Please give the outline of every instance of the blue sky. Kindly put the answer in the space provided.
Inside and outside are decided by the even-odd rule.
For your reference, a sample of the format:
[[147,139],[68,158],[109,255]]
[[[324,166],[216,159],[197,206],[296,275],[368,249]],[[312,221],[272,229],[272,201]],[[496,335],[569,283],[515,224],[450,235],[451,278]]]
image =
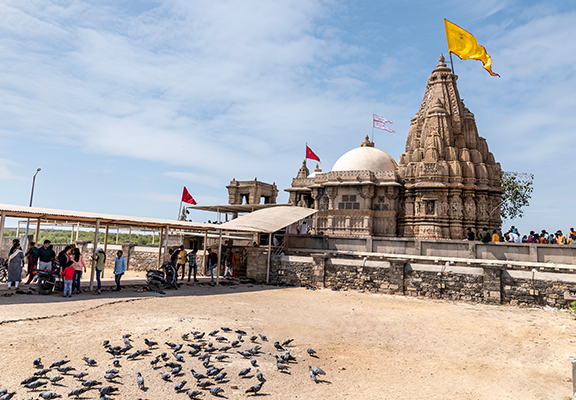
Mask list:
[[[395,121],[396,135],[375,131],[376,145],[397,159],[404,149],[409,122],[421,103],[427,79],[441,52],[447,54],[443,17],[472,32],[493,58],[493,68],[502,78],[491,77],[476,61],[454,60],[460,94],[476,118],[478,129],[504,170],[535,173],[535,193],[523,219],[511,222],[525,231],[530,229],[565,230],[576,223],[571,201],[576,195],[572,179],[576,168],[573,160],[576,75],[576,3],[570,0],[542,1],[491,0],[481,1],[327,1],[305,0],[279,1],[205,1],[183,0],[150,1],[2,0],[0,6],[0,163],[1,203],[27,205],[32,177],[37,167],[43,168],[37,179],[34,206],[175,219],[184,184],[201,205],[227,203],[226,185],[231,179],[275,182],[281,190],[279,202],[288,200],[285,193],[302,162],[306,142],[322,159],[321,167],[327,172],[340,155],[357,146],[371,130],[372,112]],[[194,213],[194,221],[212,219],[210,214]]]

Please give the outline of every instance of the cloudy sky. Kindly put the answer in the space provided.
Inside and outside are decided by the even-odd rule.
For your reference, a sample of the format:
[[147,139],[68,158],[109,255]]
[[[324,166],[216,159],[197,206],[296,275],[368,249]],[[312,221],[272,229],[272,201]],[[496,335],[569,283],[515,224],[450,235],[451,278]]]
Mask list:
[[[1,203],[27,205],[33,173],[40,167],[33,205],[44,207],[175,219],[184,184],[201,205],[227,203],[226,185],[231,179],[275,182],[281,190],[280,203],[288,200],[285,193],[303,160],[306,142],[322,159],[321,169],[329,170],[340,155],[360,144],[366,134],[371,134],[372,112],[395,121],[396,135],[375,131],[376,145],[397,159],[404,149],[409,122],[421,103],[426,81],[440,54],[447,52],[443,17],[472,32],[493,58],[493,68],[502,78],[491,77],[477,61],[454,60],[460,94],[476,117],[479,130],[504,170],[535,173],[535,193],[523,220],[511,221],[525,231],[531,229],[566,230],[576,222],[572,199],[576,198],[574,114],[576,107],[576,3],[571,0],[537,1],[514,0],[366,1],[313,0],[257,1],[134,0],[0,0],[0,165]],[[197,213],[192,216],[197,222],[213,218],[211,214]]]

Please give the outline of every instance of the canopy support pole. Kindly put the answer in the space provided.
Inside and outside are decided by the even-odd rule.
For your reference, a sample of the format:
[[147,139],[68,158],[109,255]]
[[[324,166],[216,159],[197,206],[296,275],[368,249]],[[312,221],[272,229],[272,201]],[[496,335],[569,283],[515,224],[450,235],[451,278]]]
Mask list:
[[157,268],[159,269],[162,264],[162,254],[163,234],[163,228],[161,228],[159,232],[159,236],[158,253],[158,264]]
[[[109,225],[107,224],[106,226],[104,242],[104,249],[105,256],[107,253],[107,247],[109,232]],[[102,279],[104,277],[105,263],[103,265],[103,269],[101,275]]]
[[77,223],[76,234],[76,239],[74,240],[78,241],[79,239],[79,234],[80,222]]
[[218,256],[218,262],[216,267],[217,271],[216,280],[216,285],[219,285],[220,270],[221,260],[222,240],[222,230],[219,230],[219,237]]
[[167,224],[164,230],[164,246],[163,244],[164,250],[164,255],[166,256],[168,253],[168,243],[169,227]]
[[70,244],[71,243],[73,242],[74,234],[74,226],[76,225],[72,224],[71,226],[72,230],[71,228]]
[[206,229],[205,233],[204,242],[204,246],[203,265],[203,276],[206,276],[207,266],[207,244],[208,236],[208,232]]
[[269,233],[268,240],[268,254],[267,267],[266,278],[266,282],[269,283],[270,272],[271,264],[271,251],[272,237],[272,233]]
[[37,246],[38,244],[38,242],[40,230],[40,226],[41,222],[40,218],[38,218],[37,223],[37,225],[35,235],[35,242]]
[[[92,258],[91,274],[90,281],[89,289],[92,293],[93,289],[95,273],[95,263],[96,261]],[[97,248],[99,230],[100,224],[100,219],[96,219],[96,223],[93,249],[95,252],[96,246]]]
[[0,215],[0,249],[1,251],[4,237],[4,231],[6,216],[6,211],[2,211]]

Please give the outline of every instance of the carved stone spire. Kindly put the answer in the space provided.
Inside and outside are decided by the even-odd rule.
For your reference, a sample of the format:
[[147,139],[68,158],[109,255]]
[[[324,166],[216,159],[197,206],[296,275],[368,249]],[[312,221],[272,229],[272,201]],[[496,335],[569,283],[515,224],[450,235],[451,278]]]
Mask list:
[[308,169],[306,165],[306,160],[304,160],[300,169],[299,170],[296,178],[307,178],[309,175],[310,174]]
[[369,140],[369,137],[370,136],[366,135],[365,140],[361,143],[360,147],[374,147],[374,143]]

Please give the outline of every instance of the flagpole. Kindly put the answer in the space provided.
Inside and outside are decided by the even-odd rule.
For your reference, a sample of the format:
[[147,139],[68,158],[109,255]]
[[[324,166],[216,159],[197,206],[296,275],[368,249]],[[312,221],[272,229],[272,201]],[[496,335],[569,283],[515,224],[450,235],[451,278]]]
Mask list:
[[178,214],[177,220],[179,220],[182,209],[182,200],[180,203],[179,213]]
[[452,53],[450,50],[449,53],[450,60],[452,72],[455,76],[454,66],[452,57]]

